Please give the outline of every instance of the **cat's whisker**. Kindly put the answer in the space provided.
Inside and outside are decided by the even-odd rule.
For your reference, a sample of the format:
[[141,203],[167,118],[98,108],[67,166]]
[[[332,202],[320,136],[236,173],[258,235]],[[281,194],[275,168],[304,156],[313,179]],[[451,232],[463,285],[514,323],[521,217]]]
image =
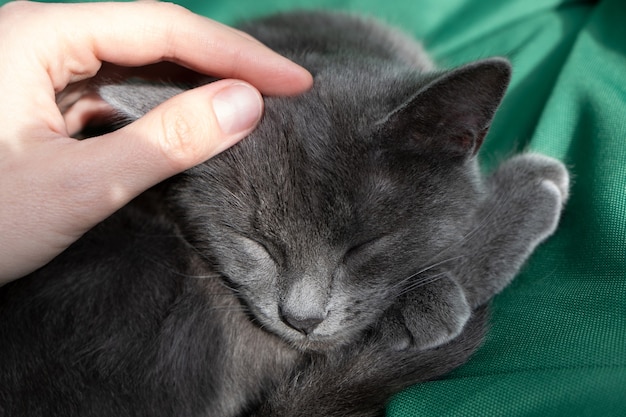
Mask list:
[[442,277],[446,276],[446,272],[443,272],[436,274],[415,282],[403,289],[399,294],[399,296],[412,291],[420,287],[439,281]]
[[[425,267],[394,284],[391,288],[393,290],[401,288],[409,281],[420,275],[433,269],[441,266],[445,264],[459,259],[464,257],[464,255],[460,255],[453,257],[449,258],[439,261],[432,263]],[[411,286],[416,283],[410,283]],[[427,279],[428,277],[423,278]]]
[[145,259],[152,263],[161,267],[168,272],[173,274],[184,278],[197,279],[217,279],[222,278],[220,274],[216,273],[201,275],[187,274],[178,270],[172,266],[159,260],[153,259],[154,258],[145,257]]
[[207,292],[203,293],[206,294],[208,296],[232,296],[232,290],[231,292],[229,288],[229,291],[221,292],[217,291]]
[[[394,287],[398,287],[403,285],[408,281],[423,273],[447,263],[463,258],[467,255],[462,254],[454,257],[444,259],[438,262],[436,258],[440,258],[466,244],[479,234],[477,233],[488,226],[490,219],[498,209],[498,205],[494,205],[482,218],[478,224],[458,240],[446,248],[442,250],[432,263],[428,266],[422,268],[422,269],[397,283]],[[420,286],[414,287],[414,282],[410,286],[415,288]],[[407,292],[403,290],[402,293]]]
[[[439,258],[460,247],[469,242],[479,234],[477,233],[489,225],[489,221],[498,210],[500,205],[494,204],[487,213],[483,215],[479,222],[469,231],[459,239],[446,248],[441,251],[438,255]],[[506,199],[501,204],[505,204],[513,197],[507,195]]]
[[242,312],[250,312],[248,311],[250,310],[243,306],[215,306],[210,308],[210,310],[216,311],[237,312],[237,313]]
[[220,281],[219,279],[219,284],[230,291],[234,294],[239,294],[242,292],[237,288],[235,287],[230,285],[225,279],[221,279]]
[[[481,218],[479,223],[471,230],[465,235],[454,245],[465,243],[473,238],[478,232],[486,227],[490,219],[499,209],[499,205],[494,204],[488,212]],[[507,198],[502,202],[505,204],[513,197],[508,195]]]

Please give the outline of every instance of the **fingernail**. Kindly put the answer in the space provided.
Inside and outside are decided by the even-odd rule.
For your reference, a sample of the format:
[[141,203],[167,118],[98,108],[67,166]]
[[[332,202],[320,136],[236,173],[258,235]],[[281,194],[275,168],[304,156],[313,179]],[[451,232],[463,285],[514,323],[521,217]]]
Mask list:
[[262,100],[258,92],[248,85],[241,83],[233,84],[219,91],[213,98],[213,108],[217,119],[223,133],[227,135],[236,134],[250,129],[255,126],[261,117],[262,109]]

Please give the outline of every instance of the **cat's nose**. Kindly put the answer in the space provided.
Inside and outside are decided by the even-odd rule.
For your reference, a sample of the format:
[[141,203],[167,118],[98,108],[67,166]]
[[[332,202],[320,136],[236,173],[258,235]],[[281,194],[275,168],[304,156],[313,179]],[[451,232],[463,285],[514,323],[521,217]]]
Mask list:
[[310,317],[298,317],[292,314],[286,313],[283,311],[281,314],[282,318],[289,326],[298,331],[306,335],[311,334],[315,329],[325,318],[320,316]]
[[327,315],[326,308],[328,300],[329,289],[320,275],[305,274],[293,280],[282,295],[278,304],[278,312],[281,318],[287,325],[305,335],[311,335],[316,329],[325,319]]

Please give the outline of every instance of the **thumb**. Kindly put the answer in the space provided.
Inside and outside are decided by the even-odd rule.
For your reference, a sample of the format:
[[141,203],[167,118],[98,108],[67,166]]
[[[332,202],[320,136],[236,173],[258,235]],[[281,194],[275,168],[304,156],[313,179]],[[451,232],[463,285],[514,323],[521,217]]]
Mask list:
[[88,150],[89,155],[99,155],[99,161],[91,160],[99,178],[97,182],[100,190],[109,188],[109,209],[115,210],[148,188],[167,178],[202,162],[223,151],[250,133],[257,125],[263,110],[263,101],[258,91],[247,83],[235,80],[221,80],[180,94],[161,104],[139,119],[121,129],[106,135],[81,142],[86,146],[97,148]]
[[3,233],[0,243],[1,264],[0,281],[22,276],[43,265],[67,247],[87,230],[110,215],[146,189],[166,178],[205,160],[230,146],[251,132],[261,118],[263,102],[257,90],[244,82],[232,80],[223,80],[178,95],[160,105],[133,123],[113,133],[80,141],[54,136],[55,140],[23,141],[31,146],[26,154],[16,145],[16,158],[4,159],[4,175],[0,176],[0,200],[4,205],[0,215],[0,229]]

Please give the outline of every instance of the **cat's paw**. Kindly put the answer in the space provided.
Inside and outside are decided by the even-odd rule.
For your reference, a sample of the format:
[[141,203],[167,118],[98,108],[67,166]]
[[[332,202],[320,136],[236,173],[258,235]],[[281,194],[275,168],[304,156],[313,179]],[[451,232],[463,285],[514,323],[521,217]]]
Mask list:
[[567,169],[560,161],[540,154],[528,153],[513,157],[502,164],[490,179],[490,183],[495,187],[494,191],[499,197],[500,210],[505,211],[509,214],[511,219],[517,219],[522,227],[528,231],[535,234],[537,243],[544,240],[554,232],[557,226],[561,212],[569,196],[570,179]]
[[402,295],[391,309],[386,312],[379,324],[378,331],[385,342],[395,350],[417,349],[424,350],[440,346],[454,339],[460,334],[471,315],[471,309],[461,287],[447,275],[443,274],[439,278],[418,287]]
[[525,153],[512,158],[504,164],[515,173],[519,180],[526,181],[541,181],[542,185],[550,188],[554,187],[560,197],[561,203],[565,203],[569,196],[569,175],[567,170],[563,163],[553,158],[537,153]]

